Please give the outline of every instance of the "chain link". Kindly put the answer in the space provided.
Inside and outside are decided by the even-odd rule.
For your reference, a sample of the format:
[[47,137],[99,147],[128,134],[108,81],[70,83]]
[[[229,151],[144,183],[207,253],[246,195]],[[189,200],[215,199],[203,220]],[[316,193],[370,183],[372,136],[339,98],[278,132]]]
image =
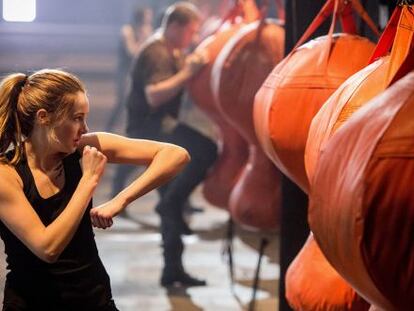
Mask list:
[[414,0],[399,0],[398,3],[399,6],[409,5],[410,6],[414,4]]

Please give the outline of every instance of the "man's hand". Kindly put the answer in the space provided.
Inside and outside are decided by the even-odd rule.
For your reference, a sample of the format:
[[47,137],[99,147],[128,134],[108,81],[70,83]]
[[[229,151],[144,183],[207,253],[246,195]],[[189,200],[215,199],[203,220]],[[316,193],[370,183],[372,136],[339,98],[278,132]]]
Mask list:
[[185,64],[184,68],[190,72],[191,76],[192,76],[199,72],[209,61],[208,54],[206,50],[201,50],[203,51],[198,51],[191,54],[186,57]]
[[184,65],[180,71],[174,75],[162,81],[156,83],[148,84],[145,88],[145,95],[148,103],[152,109],[157,109],[161,106],[169,102],[173,97],[178,95],[185,85],[187,81],[202,69],[208,62],[207,51],[198,51],[191,54],[186,57]]

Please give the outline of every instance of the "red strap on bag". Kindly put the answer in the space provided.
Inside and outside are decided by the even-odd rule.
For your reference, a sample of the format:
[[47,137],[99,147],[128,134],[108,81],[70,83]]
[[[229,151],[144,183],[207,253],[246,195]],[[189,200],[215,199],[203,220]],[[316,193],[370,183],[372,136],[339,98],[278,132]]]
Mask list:
[[238,0],[241,1],[243,9],[243,18],[246,23],[254,22],[255,21],[259,19],[260,19],[260,13],[256,5],[256,4],[255,0]]
[[[262,31],[266,23],[266,18],[268,13],[269,7],[269,0],[263,0],[262,3],[260,11],[261,16],[260,23],[258,27],[258,29],[255,40],[256,44],[259,44],[260,39]],[[282,20],[278,19],[278,24],[282,26],[284,22],[284,20]],[[276,0],[276,2],[280,2],[280,0]]]
[[414,70],[414,42],[412,42],[411,45],[410,51],[407,56],[405,60],[393,78],[390,84],[391,85],[403,77],[410,72]]
[[370,63],[381,57],[387,55],[391,48],[390,62],[388,67],[386,79],[387,85],[389,85],[393,83],[413,69],[413,66],[411,65],[413,56],[412,52],[413,48],[414,24],[414,9],[410,6],[405,5],[396,7],[384,31],[371,58]]
[[410,6],[403,6],[400,18],[398,27],[391,52],[391,56],[390,64],[388,68],[387,77],[387,81],[389,85],[399,70],[406,59],[412,48],[413,39],[414,31],[414,9]]
[[228,22],[231,24],[237,24],[237,18],[242,17],[245,22],[251,22],[256,20],[260,18],[260,13],[255,4],[252,0],[234,0],[234,4],[227,13],[222,20],[218,26],[213,32],[214,34],[221,29],[224,24]]
[[361,18],[375,34],[379,37],[380,35],[378,28],[374,22],[366,11],[362,5],[359,0],[351,0],[353,9],[358,13]]
[[326,19],[328,16],[332,14],[334,6],[335,1],[337,0],[328,0],[319,12],[311,23],[298,41],[292,50],[292,51],[303,44],[321,25]]
[[328,17],[332,14],[332,20],[325,44],[326,46],[320,56],[318,60],[319,67],[322,70],[326,70],[327,66],[326,65],[329,59],[329,56],[332,45],[333,34],[338,14],[339,4],[340,0],[328,0],[317,15],[305,32],[296,44],[292,50],[287,57],[290,57],[296,49],[304,43],[320,26],[326,19]]
[[371,58],[369,62],[370,64],[379,58],[385,56],[390,50],[393,44],[397,29],[400,16],[403,8],[399,6],[395,8],[395,9],[379,40]]
[[276,6],[278,19],[283,22],[285,21],[285,8],[282,2],[282,0],[275,0],[275,4]]
[[263,0],[261,5],[260,12],[260,17],[262,22],[262,24],[264,20],[267,16],[269,8],[269,0]]
[[[352,14],[352,10],[359,14],[362,18],[372,30],[375,34],[379,35],[379,32],[375,24],[364,9],[359,0],[328,0],[314,19],[305,32],[299,40],[295,46],[294,49],[303,44],[320,26],[332,13],[334,18],[336,14],[340,16],[344,32],[351,31],[348,33],[356,33],[356,28],[354,20]],[[336,21],[333,17],[333,24],[335,25]],[[337,5],[337,9],[335,12],[335,3]]]
[[343,8],[341,12],[339,13],[340,15],[340,19],[343,32],[351,34],[355,34],[357,33],[357,29],[355,23],[355,21],[353,15],[353,8],[351,2],[348,2]]
[[224,17],[222,23],[222,24],[228,21],[232,23],[234,23],[236,18],[241,15],[242,15],[242,7],[241,5],[237,0],[234,4],[234,5],[227,13]]

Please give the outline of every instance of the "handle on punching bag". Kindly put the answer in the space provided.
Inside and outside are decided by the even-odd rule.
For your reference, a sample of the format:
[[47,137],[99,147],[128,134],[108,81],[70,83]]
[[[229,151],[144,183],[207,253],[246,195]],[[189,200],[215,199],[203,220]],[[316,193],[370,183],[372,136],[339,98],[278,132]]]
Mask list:
[[410,72],[414,70],[414,48],[413,43],[410,50],[410,51],[402,65],[393,78],[390,84],[391,85]]
[[[411,62],[407,58],[413,48],[414,22],[414,12],[412,6],[402,5],[396,7],[383,33],[371,58],[370,63],[371,63],[380,57],[387,55],[391,48],[391,52],[390,59],[386,77],[386,85],[389,85],[398,79],[397,74],[404,63],[407,59],[407,65]],[[402,74],[407,67],[403,67],[398,75],[400,78]]]
[[[378,33],[374,22],[370,18],[364,9],[359,0],[327,0],[327,1],[303,34],[289,54],[286,56],[285,60],[289,58],[297,48],[303,44],[321,25],[331,14],[332,16],[332,20],[328,34],[328,40],[326,40],[326,47],[321,54],[318,61],[318,66],[322,71],[328,67],[324,65],[329,61],[329,57],[332,45],[333,34],[336,23],[336,18],[340,16],[343,27],[349,30],[355,29],[351,8],[355,10],[374,32]],[[278,69],[281,70],[282,66]]]
[[[405,60],[396,74],[390,84],[394,83],[414,69],[414,39],[411,43],[411,46],[410,51]],[[398,5],[414,5],[414,0],[403,0],[402,3]]]
[[370,17],[360,2],[360,0],[351,0],[352,6],[354,10],[358,13],[361,18],[368,26],[373,32],[375,34],[379,37],[380,35],[378,28],[375,23]]
[[[338,4],[339,0],[327,0],[327,1],[316,16],[289,53],[283,60],[284,64],[286,64],[288,59],[293,55],[294,51],[306,41],[320,26],[326,19],[328,17],[333,13],[332,20],[328,37],[327,47],[324,49],[325,53],[322,53],[317,63],[321,65],[316,68],[326,68],[326,66],[323,66],[323,62],[327,62],[330,50],[332,39],[333,30],[336,23],[336,17],[338,8]],[[279,72],[283,69],[284,65],[277,67]]]
[[269,0],[263,0],[261,5],[260,12],[260,18],[262,22],[267,16],[268,11],[269,7]]
[[256,5],[256,4],[255,0],[239,0],[242,4],[244,20],[247,23],[253,22],[259,19],[260,19],[260,12]]
[[223,26],[226,22],[229,22],[230,24],[234,24],[237,17],[240,16],[241,8],[238,2],[239,1],[234,1],[234,5],[229,9],[222,19],[219,24],[212,32],[212,34],[213,34],[217,33]]
[[255,4],[252,0],[234,0],[234,4],[224,16],[220,24],[217,28],[213,33],[218,32],[226,22],[230,22],[231,24],[235,24],[238,17],[243,17],[244,22],[252,22],[259,19],[259,12]]
[[242,9],[241,4],[237,1],[236,0],[232,8],[230,8],[230,9],[223,19],[222,23],[224,24],[224,23],[228,21],[232,23],[234,23],[236,18],[241,15]]
[[260,11],[260,24],[259,24],[255,40],[255,44],[258,45],[260,40],[261,34],[265,24],[265,20],[267,16],[269,5],[269,0],[263,0]]
[[402,9],[397,30],[395,36],[390,58],[390,64],[388,68],[387,77],[387,84],[390,84],[409,54],[412,47],[414,31],[414,11],[412,7],[404,5]]
[[288,57],[293,54],[294,50],[300,46],[315,32],[326,19],[326,18],[332,14],[332,20],[327,37],[326,43],[326,49],[325,47],[318,60],[318,64],[317,68],[326,69],[325,65],[329,59],[330,50],[332,45],[332,39],[338,13],[339,5],[339,0],[328,0],[314,19],[305,32],[296,44],[295,46],[289,54]]
[[357,34],[357,29],[355,21],[353,14],[354,10],[360,17],[368,26],[372,31],[375,34],[379,37],[380,33],[375,23],[370,17],[360,2],[360,0],[341,0],[340,5],[340,11],[339,15],[341,20],[341,24],[343,32],[351,34]]
[[403,7],[397,6],[394,11],[379,40],[373,53],[370,59],[369,63],[373,62],[379,58],[384,56],[388,53],[392,46],[396,33],[398,25],[402,10]]
[[355,21],[353,15],[353,8],[351,2],[346,2],[341,10],[340,15],[340,19],[343,32],[351,34],[356,34],[357,32],[357,27],[356,29]]
[[[359,0],[328,0],[314,19],[305,32],[299,40],[293,49],[293,50],[304,43],[320,26],[326,19],[330,14],[339,15],[344,32],[351,33],[355,33],[354,29],[356,30],[355,22],[353,17],[352,10],[359,14],[364,21],[372,30],[375,33],[379,36],[379,32],[375,24],[369,16],[361,4]],[[335,14],[335,5],[337,5],[337,9]]]
[[414,5],[414,0],[399,0],[397,4],[397,5],[401,6],[406,5]]
[[295,45],[291,52],[291,53],[305,42],[321,25],[332,12],[333,12],[334,4],[337,0],[328,0],[319,12],[311,23],[298,41]]
[[275,3],[277,11],[277,16],[280,21],[284,23],[285,21],[286,14],[285,13],[285,8],[282,2],[282,0],[275,0]]

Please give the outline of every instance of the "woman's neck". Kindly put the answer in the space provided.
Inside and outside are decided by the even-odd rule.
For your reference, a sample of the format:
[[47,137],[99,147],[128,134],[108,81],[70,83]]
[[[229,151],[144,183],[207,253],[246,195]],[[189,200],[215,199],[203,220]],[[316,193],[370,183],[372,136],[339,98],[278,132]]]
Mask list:
[[52,152],[50,150],[47,146],[39,145],[34,143],[29,139],[24,142],[25,153],[28,163],[30,167],[46,172],[55,170],[59,166],[61,165],[64,155],[60,153]]

